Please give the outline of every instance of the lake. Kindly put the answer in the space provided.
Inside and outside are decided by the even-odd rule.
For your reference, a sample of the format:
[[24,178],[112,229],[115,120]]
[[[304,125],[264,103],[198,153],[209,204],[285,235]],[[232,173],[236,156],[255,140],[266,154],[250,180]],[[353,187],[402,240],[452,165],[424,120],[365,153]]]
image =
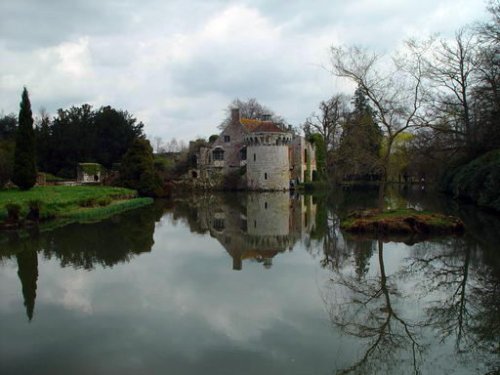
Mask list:
[[3,234],[0,244],[0,373],[7,374],[357,374],[493,374],[500,369],[500,218],[470,206],[459,205],[441,196],[417,189],[392,191],[387,201],[388,206],[423,208],[460,216],[468,229],[464,236],[427,239],[402,238],[379,241],[348,236],[339,230],[339,217],[350,209],[375,206],[376,192],[337,191],[329,195],[314,196],[283,193],[192,195],[132,211],[95,224],[75,224],[43,233]]

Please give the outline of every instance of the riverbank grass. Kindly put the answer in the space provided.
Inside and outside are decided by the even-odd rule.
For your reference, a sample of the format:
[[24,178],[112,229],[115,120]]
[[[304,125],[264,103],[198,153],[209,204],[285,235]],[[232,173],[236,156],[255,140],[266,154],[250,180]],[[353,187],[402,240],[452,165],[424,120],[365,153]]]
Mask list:
[[[123,188],[95,186],[44,186],[33,188],[27,191],[12,189],[0,191],[0,225],[9,227],[18,225],[25,221],[45,221],[51,219],[62,219],[66,221],[88,221],[99,220],[117,213],[150,204],[154,201],[149,198],[137,198],[137,194],[134,190]],[[19,223],[12,222],[16,213]]]
[[464,232],[464,227],[463,223],[460,219],[453,217],[425,211],[419,211],[412,209],[397,209],[395,210],[387,210],[382,212],[375,210],[370,210],[356,211],[349,214],[341,223],[341,229],[351,233],[369,234],[378,235],[416,234],[429,235],[460,234]]

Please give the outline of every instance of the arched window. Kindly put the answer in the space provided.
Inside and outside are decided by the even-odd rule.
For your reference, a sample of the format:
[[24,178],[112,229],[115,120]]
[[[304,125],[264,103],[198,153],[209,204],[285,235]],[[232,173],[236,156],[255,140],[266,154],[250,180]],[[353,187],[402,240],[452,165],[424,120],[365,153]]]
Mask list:
[[224,160],[224,150],[220,148],[216,148],[212,153],[213,155],[213,160]]

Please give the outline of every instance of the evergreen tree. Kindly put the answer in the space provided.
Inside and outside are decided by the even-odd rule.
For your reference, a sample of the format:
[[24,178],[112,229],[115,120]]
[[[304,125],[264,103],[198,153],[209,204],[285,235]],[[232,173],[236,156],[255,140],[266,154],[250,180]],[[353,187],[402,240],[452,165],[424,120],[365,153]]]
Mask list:
[[154,168],[154,164],[153,151],[149,141],[143,138],[137,138],[126,153],[122,161],[120,171],[120,178],[122,186],[137,190],[139,194],[143,196],[158,197],[162,196],[163,192],[161,180]]
[[344,124],[338,152],[338,157],[337,161],[340,169],[345,176],[350,176],[357,179],[371,179],[380,173],[380,150],[383,136],[380,128],[376,123],[374,119],[374,112],[362,90],[359,87],[355,92],[353,99],[354,110],[350,114]]
[[20,189],[27,190],[34,186],[36,181],[35,148],[35,136],[33,126],[33,118],[27,89],[25,87],[22,94],[22,100],[20,104],[19,120],[19,124],[16,137],[13,172],[12,180]]

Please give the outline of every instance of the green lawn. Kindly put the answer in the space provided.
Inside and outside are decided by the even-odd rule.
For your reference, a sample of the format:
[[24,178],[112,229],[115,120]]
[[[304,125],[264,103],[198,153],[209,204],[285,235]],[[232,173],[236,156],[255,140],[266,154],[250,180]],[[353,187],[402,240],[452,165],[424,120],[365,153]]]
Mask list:
[[35,187],[27,191],[23,191],[16,189],[0,190],[0,221],[6,220],[7,212],[6,206],[9,204],[18,204],[21,208],[21,217],[25,217],[29,209],[29,202],[38,201],[41,203],[40,214],[41,219],[58,218],[89,218],[95,215],[99,217],[106,213],[111,214],[124,210],[151,203],[153,200],[146,198],[137,198],[137,193],[133,190],[124,188],[93,186],[45,186],[41,187]]

